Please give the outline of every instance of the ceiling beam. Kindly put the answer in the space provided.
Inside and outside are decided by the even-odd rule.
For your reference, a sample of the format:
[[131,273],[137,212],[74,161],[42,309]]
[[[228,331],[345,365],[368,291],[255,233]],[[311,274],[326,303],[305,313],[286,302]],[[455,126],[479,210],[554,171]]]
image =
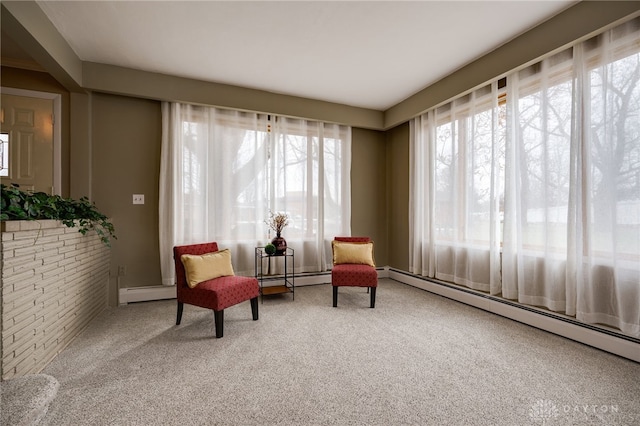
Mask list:
[[26,52],[47,72],[71,92],[82,92],[82,62],[60,34],[35,1],[3,1],[0,6],[1,23],[2,29],[18,46]]

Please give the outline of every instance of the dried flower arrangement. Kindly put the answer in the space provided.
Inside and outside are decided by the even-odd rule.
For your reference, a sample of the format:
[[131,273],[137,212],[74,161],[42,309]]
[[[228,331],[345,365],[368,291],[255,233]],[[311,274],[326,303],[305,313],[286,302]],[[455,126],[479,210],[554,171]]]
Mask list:
[[280,237],[283,229],[289,224],[289,216],[285,213],[277,212],[279,213],[273,213],[271,210],[269,213],[269,219],[264,222],[276,233],[276,236]]

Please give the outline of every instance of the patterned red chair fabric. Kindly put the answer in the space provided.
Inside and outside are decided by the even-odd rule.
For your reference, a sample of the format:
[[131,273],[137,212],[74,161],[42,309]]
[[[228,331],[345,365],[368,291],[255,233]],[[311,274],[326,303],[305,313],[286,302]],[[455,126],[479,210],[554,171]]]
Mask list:
[[[338,291],[338,287],[343,286],[348,286],[367,287],[370,294],[370,309],[375,307],[376,292],[378,281],[378,276],[375,267],[359,264],[334,264],[331,272],[333,293],[333,307],[337,307]],[[343,242],[369,242],[372,240],[368,237],[335,237],[333,240]]]
[[259,286],[257,278],[242,276],[225,276],[202,282],[193,288],[188,287],[185,269],[181,259],[182,254],[200,255],[218,251],[217,242],[206,243],[178,246],[174,247],[174,258],[177,281],[177,314],[176,325],[180,324],[185,303],[213,310],[216,334],[217,339],[223,337],[224,315],[224,309],[250,299],[253,320],[258,320],[258,304]]

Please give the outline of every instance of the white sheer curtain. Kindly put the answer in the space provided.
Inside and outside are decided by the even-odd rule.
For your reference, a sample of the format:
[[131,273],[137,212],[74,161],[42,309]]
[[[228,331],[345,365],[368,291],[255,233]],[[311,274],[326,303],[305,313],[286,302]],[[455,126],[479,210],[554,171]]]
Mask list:
[[283,211],[289,215],[291,224],[284,230],[283,236],[287,241],[288,246],[295,249],[296,270],[300,272],[324,271],[331,268],[332,262],[330,241],[337,235],[350,235],[350,225],[351,211],[350,198],[351,133],[349,127],[333,124],[283,117],[277,117],[273,124],[273,147],[270,166],[271,203],[270,208],[274,211]]
[[565,313],[585,322],[611,325],[637,338],[640,334],[640,20],[636,19],[508,77],[507,169],[503,263],[503,295],[523,303]]
[[502,192],[499,177],[503,172],[497,153],[504,151],[504,139],[497,130],[499,125],[498,90],[496,82],[413,120],[410,125],[412,141],[410,153],[412,167],[410,180],[411,256],[410,268],[412,272],[464,285],[479,290],[495,293],[500,291],[500,264],[499,215],[497,209]]
[[161,264],[163,284],[172,285],[175,281],[172,247],[176,245],[217,240],[219,246],[231,249],[234,268],[237,274],[250,275],[254,273],[254,247],[266,244],[272,237],[265,222],[270,211],[287,212],[292,224],[283,230],[289,246],[296,250],[296,272],[325,271],[330,259],[330,240],[337,234],[350,232],[350,127],[216,108],[164,102],[162,106],[163,133],[161,158],[159,219]]
[[590,323],[601,323],[616,327],[636,337],[640,337],[640,17],[574,48],[576,84],[582,96],[576,100],[577,115],[584,117],[584,121],[576,123],[577,133],[582,135],[579,154],[575,158],[578,186],[581,190],[575,192],[576,206],[573,228],[576,237],[573,263],[577,268],[574,275],[577,285],[577,318]]
[[[584,322],[613,326],[634,337],[640,337],[640,17],[506,77],[506,97],[493,83],[487,104],[479,90],[419,117],[411,123],[411,271],[416,273],[449,281],[527,304],[571,315]],[[487,182],[492,188],[486,196]]]
[[234,267],[238,273],[251,272],[253,263],[253,246],[266,236],[266,226],[263,222],[268,211],[266,167],[268,155],[267,115],[263,115],[183,104],[163,102],[162,107],[163,130],[161,158],[159,212],[160,249],[163,284],[174,285],[175,277],[172,251],[173,245],[215,241],[221,246],[231,249]]
[[575,303],[575,298],[567,298],[568,286],[566,263],[569,244],[567,223],[570,189],[576,183],[571,179],[572,129],[572,102],[573,84],[571,72],[571,51],[567,50],[522,71],[507,76],[507,130],[503,260],[503,296],[529,305],[540,306],[574,315],[576,311],[566,304]]

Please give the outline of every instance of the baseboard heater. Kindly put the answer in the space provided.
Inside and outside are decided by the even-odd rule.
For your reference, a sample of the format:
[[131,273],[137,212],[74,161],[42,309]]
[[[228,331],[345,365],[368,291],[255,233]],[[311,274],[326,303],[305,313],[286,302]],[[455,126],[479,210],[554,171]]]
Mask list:
[[119,288],[119,305],[125,305],[129,303],[149,301],[168,299],[176,298],[176,290],[175,286],[166,286],[161,285],[157,286],[147,286],[139,287]]
[[635,361],[640,363],[640,340],[611,330],[580,322],[575,319],[496,297],[480,293],[444,282],[411,274],[405,271],[389,269],[389,278],[459,302],[467,304],[558,335]]

